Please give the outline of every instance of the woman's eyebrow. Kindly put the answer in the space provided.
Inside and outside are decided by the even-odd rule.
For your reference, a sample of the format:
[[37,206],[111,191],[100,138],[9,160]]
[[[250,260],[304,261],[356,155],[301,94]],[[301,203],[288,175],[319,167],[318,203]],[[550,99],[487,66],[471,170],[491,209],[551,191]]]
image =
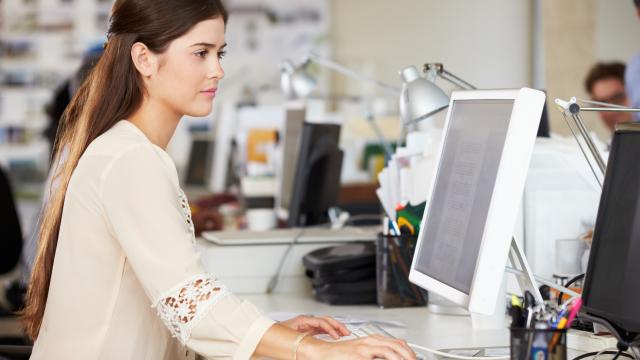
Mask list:
[[[200,42],[198,43],[192,44],[191,47],[201,46],[207,48],[207,49],[216,47],[216,45],[212,43]],[[227,43],[226,43],[219,47],[222,49],[227,46]]]

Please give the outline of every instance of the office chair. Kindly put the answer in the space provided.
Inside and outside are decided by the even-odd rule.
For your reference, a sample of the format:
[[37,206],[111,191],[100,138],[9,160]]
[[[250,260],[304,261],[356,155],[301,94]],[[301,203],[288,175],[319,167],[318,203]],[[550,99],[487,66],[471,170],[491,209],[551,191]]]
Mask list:
[[2,168],[0,168],[0,228],[3,234],[0,244],[0,275],[12,271],[19,262],[22,248],[22,233],[11,186],[8,178]]
[[27,360],[30,358],[32,350],[32,345],[0,345],[0,360]]
[[[3,235],[0,240],[0,275],[9,273],[14,270],[20,259],[22,247],[22,232],[10,182],[4,170],[0,167],[0,228]],[[16,337],[0,337],[0,359],[16,360],[29,359],[31,352],[31,347],[24,338]],[[12,312],[6,309],[0,309],[0,313],[4,316],[13,316]]]

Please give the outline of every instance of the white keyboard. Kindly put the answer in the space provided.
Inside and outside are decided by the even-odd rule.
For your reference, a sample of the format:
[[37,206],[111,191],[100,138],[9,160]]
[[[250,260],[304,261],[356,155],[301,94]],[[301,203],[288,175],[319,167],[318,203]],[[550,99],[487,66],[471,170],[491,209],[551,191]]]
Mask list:
[[202,233],[202,238],[219,245],[252,245],[275,244],[289,244],[298,236],[298,243],[312,243],[366,241],[372,241],[376,240],[379,227],[346,227],[340,229],[318,228],[303,228],[279,229],[264,231],[233,230],[231,231],[206,231]]
[[394,337],[375,323],[369,323],[351,324],[347,323],[345,325],[351,334],[347,336],[342,337],[336,340],[325,334],[316,335],[316,338],[327,341],[333,342],[338,341],[342,341],[351,340],[368,336],[373,335],[380,335],[392,338]]
[[392,338],[395,338],[381,327],[374,323],[366,323],[362,324],[350,324],[346,325],[347,329],[351,332],[351,335],[342,338],[341,340],[346,340],[360,338],[373,335],[379,335]]

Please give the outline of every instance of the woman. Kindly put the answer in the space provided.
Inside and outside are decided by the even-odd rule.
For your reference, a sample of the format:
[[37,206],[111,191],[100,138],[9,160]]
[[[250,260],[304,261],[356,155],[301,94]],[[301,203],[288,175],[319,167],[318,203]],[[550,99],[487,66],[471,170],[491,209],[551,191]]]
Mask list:
[[105,52],[86,82],[81,87],[65,113],[56,147],[57,158],[64,148],[66,159],[54,181],[57,185],[43,219],[38,254],[32,276],[24,317],[28,334],[35,340],[32,359],[175,359],[189,356],[188,348],[209,358],[245,359],[254,356],[284,359],[384,358],[389,359],[414,359],[414,355],[404,342],[377,337],[334,343],[321,341],[298,331],[326,332],[336,338],[349,332],[331,318],[299,318],[276,325],[249,303],[235,298],[215,277],[205,273],[194,247],[193,226],[186,198],[179,187],[175,167],[164,150],[182,115],[203,116],[210,112],[218,84],[224,74],[219,60],[224,55],[226,12],[218,0],[117,0],[114,5]]

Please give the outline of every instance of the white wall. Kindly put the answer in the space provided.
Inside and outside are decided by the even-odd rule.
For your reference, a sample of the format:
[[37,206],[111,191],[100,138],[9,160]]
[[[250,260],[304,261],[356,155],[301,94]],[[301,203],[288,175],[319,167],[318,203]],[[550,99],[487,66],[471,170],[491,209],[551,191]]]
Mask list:
[[[518,87],[531,84],[532,1],[528,0],[489,0],[479,1],[457,0],[397,0],[392,2],[384,0],[331,0],[333,53],[336,60],[365,72],[387,83],[399,85],[400,81],[397,72],[409,64],[421,66],[424,62],[443,62],[448,70],[481,88]],[[334,77],[338,90],[346,91],[358,89],[341,77]]]
[[637,15],[635,7],[632,0],[596,0],[596,12],[595,10],[596,21],[595,54],[597,59],[602,61],[617,60],[625,62],[629,60],[632,56],[640,50],[640,20]]

